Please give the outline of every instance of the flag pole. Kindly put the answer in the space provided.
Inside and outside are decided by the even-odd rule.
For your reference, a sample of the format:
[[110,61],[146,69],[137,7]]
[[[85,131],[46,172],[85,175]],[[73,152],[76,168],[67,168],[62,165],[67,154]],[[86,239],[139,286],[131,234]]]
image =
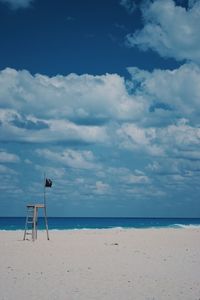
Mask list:
[[44,171],[44,209],[45,223],[47,235],[47,240],[49,240],[48,225],[47,219],[46,204],[46,174]]
[[44,171],[44,205],[46,208],[46,193],[45,184],[46,174]]

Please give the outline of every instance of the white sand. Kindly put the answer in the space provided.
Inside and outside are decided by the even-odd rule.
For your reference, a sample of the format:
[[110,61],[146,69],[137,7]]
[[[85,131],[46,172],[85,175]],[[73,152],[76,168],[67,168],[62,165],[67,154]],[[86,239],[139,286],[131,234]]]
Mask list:
[[72,300],[76,299],[93,300],[97,299],[114,300],[138,300],[142,299],[151,300],[160,300],[164,299],[177,300],[200,300],[200,229],[150,229],[126,230],[115,229],[107,230],[50,231],[50,241],[46,240],[45,231],[39,231],[38,240],[34,242],[28,241],[22,241],[23,231],[0,231],[0,300],[23,300],[27,299],[48,300]]

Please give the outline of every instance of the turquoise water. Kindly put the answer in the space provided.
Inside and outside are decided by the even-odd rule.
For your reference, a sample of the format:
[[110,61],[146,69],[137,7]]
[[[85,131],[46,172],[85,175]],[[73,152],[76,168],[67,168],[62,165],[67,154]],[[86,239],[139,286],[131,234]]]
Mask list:
[[[48,223],[49,229],[67,230],[72,229],[100,229],[117,228],[121,227],[122,228],[166,228],[164,227],[182,228],[196,226],[200,228],[200,218],[82,218],[78,217],[74,218],[60,217],[48,217]],[[0,230],[24,230],[25,221],[25,217],[0,217]],[[44,222],[43,218],[39,218],[38,229],[44,229]]]

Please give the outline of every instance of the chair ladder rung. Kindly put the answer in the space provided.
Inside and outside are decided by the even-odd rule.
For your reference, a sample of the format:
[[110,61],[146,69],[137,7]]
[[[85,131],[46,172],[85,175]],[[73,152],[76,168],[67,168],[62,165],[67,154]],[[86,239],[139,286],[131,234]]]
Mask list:
[[[23,238],[25,241],[26,235],[32,235],[32,238],[33,242],[36,238],[37,240],[37,236],[38,218],[38,208],[43,208],[44,210],[44,216],[46,229],[47,235],[47,239],[49,240],[48,228],[46,212],[46,208],[45,206],[40,204],[38,204],[31,206],[27,206],[27,212],[25,226],[24,234],[24,238]],[[27,232],[30,231],[32,232]]]

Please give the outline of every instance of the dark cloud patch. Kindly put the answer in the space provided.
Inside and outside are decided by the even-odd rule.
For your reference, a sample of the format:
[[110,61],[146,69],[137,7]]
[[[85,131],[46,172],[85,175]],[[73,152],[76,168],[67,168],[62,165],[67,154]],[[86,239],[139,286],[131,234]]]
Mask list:
[[159,102],[157,102],[150,106],[149,111],[150,112],[154,112],[158,109],[160,109],[168,111],[172,111],[172,109],[170,105],[165,103]]
[[105,117],[104,118],[100,118],[90,117],[91,118],[86,118],[72,119],[71,121],[78,125],[93,126],[102,126],[109,122],[109,119]]
[[28,120],[25,118],[21,119],[16,116],[16,118],[10,122],[13,125],[19,128],[23,128],[29,130],[40,130],[49,128],[48,124],[45,123],[45,122],[38,120],[36,121]]

